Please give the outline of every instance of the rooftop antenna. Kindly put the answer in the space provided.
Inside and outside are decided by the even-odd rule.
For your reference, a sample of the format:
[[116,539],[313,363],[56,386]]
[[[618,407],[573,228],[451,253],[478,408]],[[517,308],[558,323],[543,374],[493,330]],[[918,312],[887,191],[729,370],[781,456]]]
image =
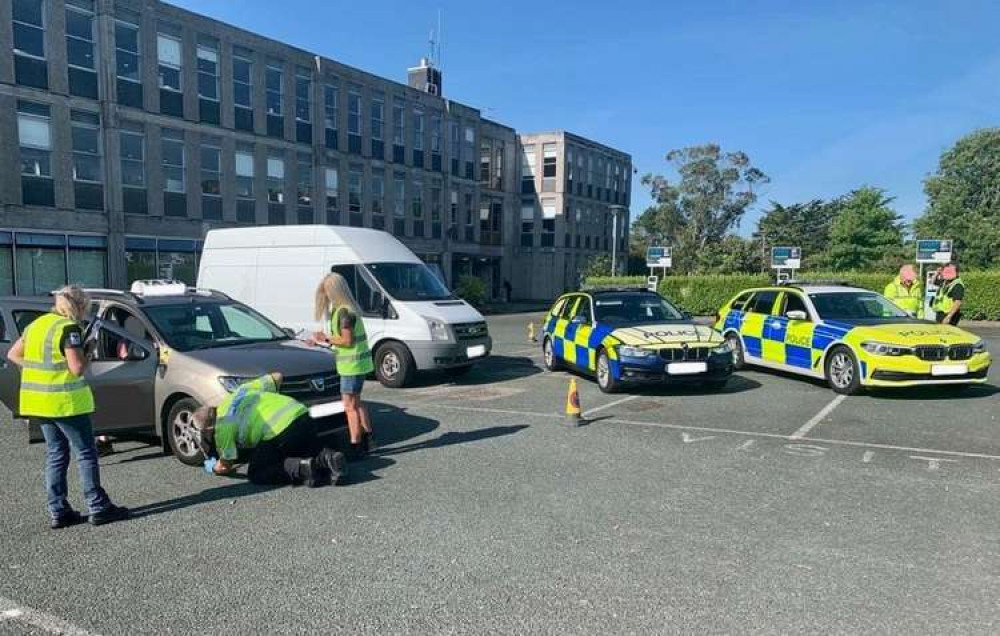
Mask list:
[[441,68],[441,12],[439,8],[437,16],[437,28],[432,27],[430,33],[428,41],[429,47],[428,66]]

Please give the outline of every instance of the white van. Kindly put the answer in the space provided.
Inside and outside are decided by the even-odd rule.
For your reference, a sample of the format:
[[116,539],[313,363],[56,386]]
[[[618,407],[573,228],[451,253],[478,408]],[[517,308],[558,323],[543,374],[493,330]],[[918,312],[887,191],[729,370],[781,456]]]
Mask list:
[[254,308],[287,329],[311,333],[321,327],[312,319],[315,290],[322,277],[332,271],[345,276],[360,306],[379,381],[390,387],[404,387],[417,370],[442,370],[451,375],[465,374],[474,362],[488,356],[493,345],[484,318],[475,308],[453,295],[428,266],[394,236],[379,230],[336,226],[306,225],[220,229],[207,232],[198,277],[198,287],[219,290]]

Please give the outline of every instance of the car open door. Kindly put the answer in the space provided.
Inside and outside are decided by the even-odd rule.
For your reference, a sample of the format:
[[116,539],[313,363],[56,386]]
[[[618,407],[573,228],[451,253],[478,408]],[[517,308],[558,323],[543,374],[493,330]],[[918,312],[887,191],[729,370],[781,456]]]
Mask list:
[[96,341],[96,348],[92,354],[85,376],[93,392],[96,410],[92,417],[95,434],[156,433],[156,420],[154,392],[158,355],[153,343],[138,337],[111,323],[101,320],[93,325],[87,337]]

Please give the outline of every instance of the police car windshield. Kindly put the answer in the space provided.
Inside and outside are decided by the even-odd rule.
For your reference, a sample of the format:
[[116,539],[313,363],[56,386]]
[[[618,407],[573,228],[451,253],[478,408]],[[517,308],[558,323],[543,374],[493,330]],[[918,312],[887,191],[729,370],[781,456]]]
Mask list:
[[444,284],[425,263],[370,263],[365,266],[376,278],[385,290],[393,299],[401,301],[429,301],[448,300],[454,297]]
[[188,303],[173,305],[159,305],[148,307],[145,312],[168,345],[175,350],[181,352],[289,339],[288,335],[276,325],[248,307],[236,303]]
[[853,292],[817,293],[808,295],[821,319],[828,320],[897,320],[903,318],[909,318],[908,314],[899,308],[882,295],[872,292]]
[[687,320],[682,312],[660,296],[653,294],[629,293],[620,294],[601,294],[594,298],[596,321],[613,326],[633,326]]

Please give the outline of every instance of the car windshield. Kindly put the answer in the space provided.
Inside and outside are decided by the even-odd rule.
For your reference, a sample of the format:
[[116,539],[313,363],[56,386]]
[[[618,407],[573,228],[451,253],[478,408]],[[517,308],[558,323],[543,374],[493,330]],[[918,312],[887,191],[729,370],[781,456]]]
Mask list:
[[447,300],[453,298],[452,294],[436,275],[424,263],[370,263],[365,266],[375,277],[385,290],[393,299],[401,301],[426,301]]
[[595,296],[596,321],[614,326],[633,326],[666,322],[686,320],[684,314],[664,298],[654,294],[624,293],[620,294],[603,294]]
[[170,347],[180,352],[255,343],[289,339],[287,335],[276,325],[248,307],[235,303],[201,302],[172,305],[157,305],[146,308],[145,312],[163,338]]
[[874,292],[853,292],[821,293],[810,294],[810,298],[821,319],[828,320],[895,320],[909,318],[909,315],[883,296]]

